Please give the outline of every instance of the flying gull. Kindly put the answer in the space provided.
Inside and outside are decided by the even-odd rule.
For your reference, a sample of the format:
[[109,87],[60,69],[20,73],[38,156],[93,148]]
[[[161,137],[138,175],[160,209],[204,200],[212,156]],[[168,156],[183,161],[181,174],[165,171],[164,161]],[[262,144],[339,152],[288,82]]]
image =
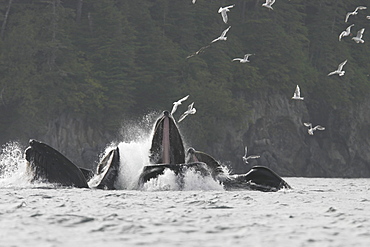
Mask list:
[[329,73],[328,76],[335,75],[333,74],[338,74],[339,76],[343,76],[345,73],[346,72],[342,70],[344,65],[348,62],[347,61],[346,59],[345,61],[340,64],[339,63],[338,69],[334,71]]
[[352,12],[348,12],[346,15],[345,22],[347,22],[349,17],[349,16],[353,15],[357,15],[358,14],[358,10],[363,10],[368,8],[364,6],[359,6]]
[[365,30],[365,28],[363,28],[357,32],[357,36],[352,38],[352,40],[353,40],[357,43],[362,43],[366,42],[362,39],[363,34]]
[[247,153],[248,149],[246,145],[245,148],[245,153],[243,157],[242,158],[245,163],[248,164],[248,160],[251,159],[256,159],[261,157],[257,155],[251,155],[247,157]]
[[242,63],[251,62],[248,60],[249,56],[254,55],[255,54],[246,54],[245,53],[244,58],[235,58],[231,61],[240,61],[238,62]]
[[179,100],[175,102],[173,102],[173,107],[171,111],[171,115],[173,115],[176,111],[179,105],[181,105],[182,102],[188,99],[189,95],[186,96]]
[[267,1],[263,4],[261,5],[263,6],[272,10],[273,10],[272,6],[275,2],[275,0],[265,0]]
[[227,39],[226,35],[229,30],[231,27],[230,25],[229,27],[222,32],[221,36],[213,40],[211,43],[213,43],[219,40],[227,40]]
[[305,97],[301,97],[300,94],[300,89],[298,85],[297,85],[294,93],[292,99],[299,100],[303,100],[304,98]]
[[186,57],[186,59],[188,59],[203,52],[204,52],[204,50],[208,48],[209,46],[210,48],[210,45],[206,45],[208,46],[205,46],[201,48],[197,51]]
[[229,5],[231,6],[221,7],[219,8],[218,13],[220,13],[225,24],[226,22],[227,24],[228,19],[227,12],[231,11],[229,9],[235,6],[236,5]]
[[189,114],[194,114],[196,113],[196,109],[194,108],[193,107],[194,102],[192,103],[188,106],[187,112],[186,110],[180,117],[178,121],[179,122],[180,122],[186,118]]
[[340,42],[342,37],[343,38],[345,36],[349,36],[351,34],[350,30],[353,25],[354,27],[354,24],[351,24],[351,25],[347,27],[345,31],[341,32],[341,34],[339,36],[339,40]]
[[325,130],[325,127],[323,127],[319,125],[318,125],[313,128],[312,129],[312,124],[310,123],[304,123],[305,126],[308,127],[308,133],[309,135],[313,135],[313,132],[316,130]]

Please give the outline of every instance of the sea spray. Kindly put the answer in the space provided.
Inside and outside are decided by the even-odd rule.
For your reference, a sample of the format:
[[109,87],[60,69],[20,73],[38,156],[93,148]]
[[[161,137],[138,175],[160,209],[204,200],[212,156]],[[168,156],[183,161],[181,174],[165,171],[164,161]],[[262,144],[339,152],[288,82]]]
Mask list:
[[17,142],[11,141],[2,146],[2,149],[0,155],[0,187],[17,186],[22,186],[26,184],[29,185],[30,181],[29,177],[27,176],[26,167],[27,162],[24,157],[24,151],[21,145]]

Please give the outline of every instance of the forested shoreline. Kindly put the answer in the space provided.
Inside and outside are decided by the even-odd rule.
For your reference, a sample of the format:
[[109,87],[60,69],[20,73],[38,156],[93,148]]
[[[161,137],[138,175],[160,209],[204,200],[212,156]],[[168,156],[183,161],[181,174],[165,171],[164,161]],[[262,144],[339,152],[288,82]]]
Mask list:
[[[121,128],[124,121],[136,119],[154,111],[171,110],[173,102],[189,94],[190,98],[176,114],[176,119],[192,101],[197,109],[196,115],[187,118],[183,123],[184,132],[199,149],[205,150],[214,144],[226,148],[225,143],[218,143],[226,126],[234,128],[236,132],[246,130],[256,121],[248,118],[253,110],[251,99],[255,99],[258,95],[277,94],[290,99],[297,84],[301,87],[308,109],[315,111],[319,109],[316,120],[324,119],[330,110],[335,110],[343,121],[347,120],[353,106],[358,105],[370,95],[370,50],[367,39],[370,30],[369,9],[363,11],[344,22],[346,13],[361,5],[366,5],[366,1],[324,0],[277,0],[272,11],[261,6],[264,1],[252,0],[218,1],[199,0],[193,5],[190,0],[5,0],[0,2],[1,39],[0,44],[0,138],[1,145],[11,140],[25,140],[34,134],[45,131],[46,124],[64,114],[81,119],[105,131],[114,133]],[[357,44],[348,37],[338,40],[338,36],[348,25],[354,23],[353,36],[361,28],[366,28],[364,35],[365,44]],[[227,41],[216,42],[202,52],[192,57],[187,57],[217,38],[227,26],[231,26]],[[226,25],[217,11],[220,6],[235,4],[228,14],[230,21]],[[344,77],[326,75],[347,59]],[[247,65],[232,61],[233,57],[241,57],[247,53],[254,54]]]

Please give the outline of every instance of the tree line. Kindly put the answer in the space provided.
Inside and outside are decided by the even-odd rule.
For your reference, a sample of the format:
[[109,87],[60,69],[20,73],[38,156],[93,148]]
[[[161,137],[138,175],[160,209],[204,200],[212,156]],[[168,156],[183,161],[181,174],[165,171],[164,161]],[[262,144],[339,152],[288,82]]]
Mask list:
[[[273,11],[260,6],[263,1],[255,0],[215,1],[200,0],[193,4],[188,0],[7,0],[0,3],[1,38],[0,43],[0,134],[5,140],[39,128],[46,122],[66,112],[99,124],[105,129],[113,131],[120,127],[124,119],[141,116],[152,111],[171,110],[172,102],[190,94],[197,111],[197,117],[189,117],[184,124],[192,127],[199,144],[205,145],[214,141],[223,127],[221,123],[232,120],[235,128],[243,128],[245,116],[249,114],[248,98],[261,92],[279,93],[291,98],[295,85],[299,84],[303,94],[309,95],[313,104],[326,104],[332,107],[342,107],[359,102],[370,93],[370,61],[367,30],[364,35],[365,44],[356,44],[349,36],[338,42],[338,36],[350,23],[355,23],[354,30],[370,26],[370,20],[365,18],[369,13],[369,9],[351,17],[349,23],[344,22],[345,14],[365,2],[358,0],[314,0],[276,1]],[[199,54],[187,59],[188,56],[211,42],[229,25],[228,41],[216,42]],[[348,58],[345,77],[327,77],[327,73],[336,69],[337,65]],[[236,4],[228,13],[230,21],[226,25],[216,10],[229,3]],[[248,64],[242,64],[230,61],[236,57],[241,57],[248,53],[253,53]]]

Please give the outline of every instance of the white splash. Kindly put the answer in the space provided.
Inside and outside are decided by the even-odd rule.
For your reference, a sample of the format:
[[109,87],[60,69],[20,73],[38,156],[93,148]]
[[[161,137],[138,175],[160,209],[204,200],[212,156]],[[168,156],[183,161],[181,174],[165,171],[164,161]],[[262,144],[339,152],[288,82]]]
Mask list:
[[2,148],[0,155],[0,187],[23,187],[30,184],[30,180],[26,172],[26,166],[27,162],[25,159],[23,154],[24,152],[20,144],[16,142],[7,142]]
[[[203,176],[198,172],[192,169],[188,169],[184,174],[183,179],[176,176],[174,172],[169,169],[165,169],[164,173],[156,178],[151,179],[143,185],[142,189],[146,191],[178,191],[176,190],[189,191],[199,190],[206,191],[215,191],[213,190],[224,191],[223,185],[219,182],[215,180],[210,176]],[[182,180],[182,186],[180,186],[179,180]]]

